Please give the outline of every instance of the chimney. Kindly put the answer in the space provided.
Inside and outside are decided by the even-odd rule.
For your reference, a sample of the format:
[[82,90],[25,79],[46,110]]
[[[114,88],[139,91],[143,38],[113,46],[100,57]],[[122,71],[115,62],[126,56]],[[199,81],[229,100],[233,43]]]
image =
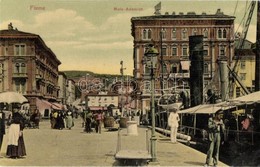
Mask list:
[[191,63],[190,70],[190,91],[191,103],[191,107],[193,107],[199,105],[203,103],[203,74],[204,68],[203,70],[204,65],[203,50],[203,35],[198,35],[194,36],[189,36],[189,41],[190,59]]

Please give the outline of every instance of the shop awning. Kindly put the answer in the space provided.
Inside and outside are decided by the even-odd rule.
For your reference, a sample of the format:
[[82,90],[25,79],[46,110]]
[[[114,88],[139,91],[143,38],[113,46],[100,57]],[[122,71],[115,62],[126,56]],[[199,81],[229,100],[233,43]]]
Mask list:
[[100,111],[104,110],[107,110],[107,107],[95,106],[91,106],[89,107],[91,111],[95,111],[102,110]]
[[42,99],[36,98],[36,104],[37,108],[39,111],[39,112],[43,114],[46,109],[49,109],[50,111],[52,104],[51,103],[47,101]]
[[189,70],[190,66],[190,61],[181,61],[181,64],[182,70]]
[[55,110],[63,110],[64,109],[63,105],[56,102],[52,102],[52,106],[51,107]]

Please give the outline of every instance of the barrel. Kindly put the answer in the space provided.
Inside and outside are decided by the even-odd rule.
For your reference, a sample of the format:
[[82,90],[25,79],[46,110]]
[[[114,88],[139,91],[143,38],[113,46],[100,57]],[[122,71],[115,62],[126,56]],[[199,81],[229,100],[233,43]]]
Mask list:
[[126,128],[127,126],[127,121],[128,121],[126,117],[121,117],[119,122],[120,126],[120,128]]
[[114,118],[112,117],[105,117],[104,120],[104,128],[110,128],[114,127]]

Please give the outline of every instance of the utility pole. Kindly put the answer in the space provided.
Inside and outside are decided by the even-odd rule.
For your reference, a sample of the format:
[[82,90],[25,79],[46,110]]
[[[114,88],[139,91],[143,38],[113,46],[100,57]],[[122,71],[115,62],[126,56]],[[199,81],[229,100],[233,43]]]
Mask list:
[[123,90],[124,76],[124,70],[127,69],[123,67],[123,61],[120,61],[121,69],[120,67],[121,81],[121,91],[120,96],[121,96],[120,100],[121,104],[121,109],[120,107],[121,111],[122,116],[124,116],[123,107]]

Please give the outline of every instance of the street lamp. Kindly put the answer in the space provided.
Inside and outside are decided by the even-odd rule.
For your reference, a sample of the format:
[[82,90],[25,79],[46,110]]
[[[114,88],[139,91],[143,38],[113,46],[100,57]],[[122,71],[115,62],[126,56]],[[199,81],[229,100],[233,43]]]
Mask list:
[[157,59],[157,57],[159,54],[158,50],[154,48],[154,47],[151,43],[146,51],[144,55],[144,60],[146,64],[146,67],[150,69],[151,83],[151,109],[152,125],[151,142],[151,150],[152,162],[156,162],[157,161],[156,156],[156,144],[155,127],[155,110],[154,93],[154,83],[155,79],[154,74],[154,69],[156,69]]

